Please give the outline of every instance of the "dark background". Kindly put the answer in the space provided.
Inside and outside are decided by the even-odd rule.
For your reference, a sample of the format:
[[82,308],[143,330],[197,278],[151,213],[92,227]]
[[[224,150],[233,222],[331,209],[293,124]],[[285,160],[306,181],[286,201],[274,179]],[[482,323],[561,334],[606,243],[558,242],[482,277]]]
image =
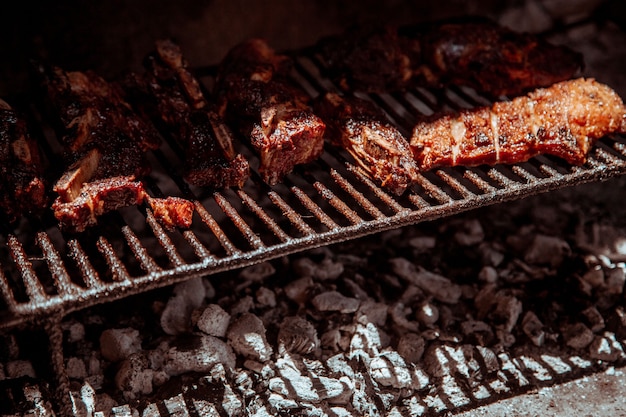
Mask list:
[[399,24],[466,14],[478,14],[498,17],[505,6],[516,1],[421,1],[399,0],[381,1],[367,0],[338,2],[330,0],[304,1],[277,0],[263,1],[227,0],[184,0],[174,1],[158,0],[68,1],[18,0],[2,6],[0,13],[0,57],[0,96],[23,90],[28,80],[27,74],[31,59],[45,59],[67,69],[93,69],[108,78],[122,71],[140,66],[141,59],[152,47],[154,40],[165,37],[172,37],[180,43],[191,65],[198,66],[214,64],[222,58],[228,49],[241,40],[253,36],[265,37],[276,49],[289,49],[312,44],[321,36],[338,32],[355,23],[376,22]]
[[136,0],[88,1],[69,0],[55,1],[33,0],[16,1],[3,5],[0,14],[0,96],[23,92],[29,85],[28,70],[32,59],[46,60],[69,70],[93,69],[105,77],[113,77],[126,70],[138,68],[142,58],[151,50],[154,40],[170,36],[180,43],[191,66],[215,65],[235,43],[252,36],[264,37],[277,49],[292,49],[312,44],[322,36],[337,33],[352,25],[371,22],[378,23],[403,24],[471,14],[490,17],[517,30],[540,32],[561,24],[582,19],[596,13],[620,22],[625,1],[583,0],[485,0],[473,1],[451,0],[396,0],[382,1],[370,0],[348,1],[319,0],[311,1],[272,0],[262,1],[230,0]]

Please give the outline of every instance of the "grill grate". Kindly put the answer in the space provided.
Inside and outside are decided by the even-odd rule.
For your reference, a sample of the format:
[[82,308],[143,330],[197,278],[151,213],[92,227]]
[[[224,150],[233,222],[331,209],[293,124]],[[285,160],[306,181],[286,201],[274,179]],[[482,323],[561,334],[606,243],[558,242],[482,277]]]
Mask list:
[[[328,146],[319,161],[297,169],[282,183],[270,188],[254,173],[243,189],[212,192],[186,185],[176,171],[183,163],[181,149],[167,137],[163,147],[151,154],[154,171],[147,180],[148,189],[155,195],[179,195],[195,201],[196,214],[192,229],[185,231],[164,231],[147,207],[130,207],[105,216],[97,228],[77,236],[66,235],[57,228],[51,214],[44,219],[25,219],[13,230],[5,231],[0,238],[0,328],[8,328],[54,314],[61,315],[99,303],[103,303],[194,277],[241,267],[284,255],[406,225],[452,215],[467,210],[586,182],[604,180],[626,172],[626,141],[620,135],[603,139],[595,146],[585,167],[572,167],[555,158],[540,156],[524,163],[508,166],[439,169],[421,174],[416,184],[401,197],[393,196],[377,186],[352,163],[348,154]],[[364,95],[383,109],[403,133],[408,134],[417,117],[448,109],[458,109],[487,104],[488,100],[467,89],[459,88],[443,91],[429,91],[420,88],[404,93]],[[314,52],[302,51],[295,58],[294,79],[312,96],[337,89],[321,74],[321,64]],[[54,159],[55,139],[49,136],[44,148],[49,159]],[[253,167],[259,163],[248,148],[240,150],[249,158]],[[201,80],[211,82],[209,74]]]

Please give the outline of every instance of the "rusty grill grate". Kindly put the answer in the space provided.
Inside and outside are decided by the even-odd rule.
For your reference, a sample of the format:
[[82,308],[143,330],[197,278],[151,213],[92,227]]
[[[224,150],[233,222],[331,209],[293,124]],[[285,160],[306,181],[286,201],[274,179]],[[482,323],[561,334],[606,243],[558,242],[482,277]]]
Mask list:
[[[299,168],[282,183],[271,188],[263,184],[255,173],[242,190],[209,191],[188,186],[178,174],[183,153],[173,141],[166,139],[164,146],[150,155],[155,170],[146,181],[153,195],[179,195],[194,201],[196,209],[193,228],[183,231],[168,231],[162,228],[147,207],[130,207],[103,217],[99,227],[77,236],[64,235],[50,213],[42,219],[25,219],[14,229],[5,229],[0,237],[0,328],[8,328],[52,315],[61,315],[99,303],[103,303],[194,277],[241,267],[291,253],[406,225],[451,215],[483,206],[585,182],[604,180],[626,172],[626,142],[622,136],[606,137],[595,146],[585,167],[572,167],[557,159],[543,156],[512,166],[441,169],[421,174],[417,183],[401,197],[393,196],[377,186],[353,164],[348,154],[328,146],[320,161]],[[366,97],[381,107],[404,133],[408,135],[417,115],[486,104],[490,101],[463,87],[444,91],[413,90],[403,93],[372,95]],[[335,89],[331,82],[321,75],[321,65],[314,52],[302,51],[295,56],[294,79],[312,96]],[[51,134],[43,148],[48,159],[54,158],[58,146]],[[242,149],[254,168],[256,160],[249,149]],[[210,71],[205,71],[202,80],[211,83]]]

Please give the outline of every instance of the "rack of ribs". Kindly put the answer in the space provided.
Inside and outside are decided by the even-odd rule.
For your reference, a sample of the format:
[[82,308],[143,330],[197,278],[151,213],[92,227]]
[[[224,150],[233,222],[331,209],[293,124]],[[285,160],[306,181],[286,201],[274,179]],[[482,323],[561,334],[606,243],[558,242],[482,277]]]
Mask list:
[[198,82],[187,68],[187,64],[178,45],[169,40],[156,41],[156,50],[144,59],[146,70],[144,74],[131,76],[126,84],[132,104],[144,112],[180,144],[185,153],[185,164],[184,179],[191,184],[204,187],[221,188],[233,186],[242,188],[249,175],[249,164],[243,155],[236,153],[233,144],[233,135],[222,119],[210,105],[202,91]]
[[[59,125],[60,141],[64,148],[69,167],[52,187],[58,196],[53,203],[52,208],[61,228],[68,231],[79,232],[97,223],[97,218],[103,214],[123,207],[146,202],[152,206],[156,217],[169,227],[186,227],[190,226],[193,209],[192,203],[175,197],[169,197],[160,201],[149,196],[140,178],[148,174],[151,168],[145,156],[145,151],[159,147],[160,139],[154,127],[137,115],[123,98],[120,85],[108,82],[93,72],[65,71],[57,67],[49,68],[40,67],[44,80],[48,104]],[[168,223],[171,219],[185,219],[180,224]],[[167,211],[179,211],[178,216]]]
[[465,85],[492,97],[504,95],[515,96],[536,88],[543,87],[574,77],[583,67],[582,55],[566,47],[552,44],[538,35],[513,31],[487,19],[477,18],[416,25],[399,28],[391,26],[370,29],[356,28],[340,36],[329,37],[320,41],[319,48],[329,74],[343,90],[377,92],[401,90],[421,85],[438,88],[453,85]]
[[310,99],[288,76],[291,65],[290,59],[286,56],[278,54],[261,39],[251,39],[232,48],[220,64],[216,78],[215,91],[219,105],[220,115],[248,141],[259,156],[259,172],[263,180],[270,185],[276,184],[297,165],[307,163],[317,159],[323,150],[323,136],[325,128],[323,121],[312,112],[309,103]]
[[22,213],[41,213],[47,204],[46,185],[43,177],[44,171],[42,158],[36,140],[31,136],[25,119],[6,102],[0,98],[0,209],[7,217],[8,221],[15,221]]
[[316,113],[324,120],[327,126],[327,137],[336,145],[347,150],[361,168],[384,187],[398,195],[402,194],[415,180],[418,172],[417,166],[412,156],[408,141],[388,120],[383,112],[371,102],[355,97],[343,97],[334,93],[327,93],[317,100],[315,106]]
[[572,164],[580,165],[585,163],[587,153],[598,139],[609,134],[626,132],[626,108],[621,99],[611,88],[592,79],[581,78],[557,83],[547,88],[541,88],[509,101],[496,102],[491,106],[461,111],[457,114],[440,115],[431,121],[422,121],[415,126],[410,143],[411,149],[421,171],[443,166],[471,166],[483,164],[515,163],[525,161],[539,154],[547,154],[562,158]]

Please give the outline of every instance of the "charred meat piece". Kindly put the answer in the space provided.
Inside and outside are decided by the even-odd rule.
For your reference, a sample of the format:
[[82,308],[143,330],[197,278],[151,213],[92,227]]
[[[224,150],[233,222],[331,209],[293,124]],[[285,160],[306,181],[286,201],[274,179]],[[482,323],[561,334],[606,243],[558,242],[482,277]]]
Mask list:
[[312,112],[309,104],[309,97],[287,78],[291,61],[285,56],[276,54],[265,42],[259,39],[251,39],[236,46],[229,52],[219,66],[215,89],[220,105],[220,114],[233,126],[237,126],[239,133],[248,140],[259,156],[260,160],[259,172],[266,183],[273,185],[277,183],[297,165],[307,163],[317,159],[323,150],[323,135],[325,128],[323,121]]
[[[70,152],[77,152],[87,146],[94,146],[109,152],[114,148],[118,148],[126,143],[143,151],[159,148],[160,139],[156,130],[137,115],[123,97],[123,91],[118,84],[109,82],[91,71],[65,71],[57,67],[49,69],[42,68],[49,104],[59,120],[63,144]],[[138,157],[136,153],[132,152],[133,158]],[[140,164],[132,163],[127,165],[136,166]],[[123,166],[115,169],[125,169]]]
[[495,103],[490,107],[483,107],[442,116],[432,121],[419,123],[414,129],[410,145],[420,170],[428,170],[435,167],[523,162],[539,154],[550,154],[561,158],[572,164],[580,165],[586,161],[586,155],[597,139],[612,133],[626,132],[626,108],[621,99],[611,88],[592,79],[581,78],[557,83],[548,88],[542,88],[509,101]]
[[354,29],[343,35],[323,39],[319,44],[322,58],[328,67],[328,73],[343,90],[378,92],[405,89],[419,85],[438,88],[453,85],[466,85],[491,96],[518,95],[535,88],[548,86],[554,83],[572,78],[583,66],[583,56],[565,47],[554,45],[539,36],[527,33],[519,33],[482,18],[417,25],[402,28],[386,27],[382,29]]
[[90,226],[96,225],[99,217],[108,212],[132,205],[139,205],[146,201],[153,211],[156,219],[168,229],[172,229],[176,227],[187,228],[191,226],[194,207],[191,201],[177,197],[155,198],[148,195],[142,182],[137,180],[132,176],[118,176],[99,179],[93,181],[81,183],[77,195],[73,198],[58,197],[51,206],[62,230],[81,232]]
[[78,195],[69,201],[60,197],[55,200],[52,206],[55,216],[59,222],[62,229],[78,232],[85,230],[89,226],[97,224],[98,217],[105,213],[129,206],[141,204],[147,196],[142,182],[137,180],[132,176],[120,176],[93,180],[81,184]]
[[19,114],[7,103],[0,98],[0,208],[11,222],[24,213],[38,213],[47,206],[46,186],[43,176],[43,165],[40,153],[36,140],[31,136],[25,119]]
[[427,68],[431,83],[442,85],[460,84],[469,86],[492,96],[507,95],[517,95],[530,90],[572,78],[583,67],[583,60],[581,55],[565,47],[553,45],[540,37],[529,33],[518,33],[488,21],[464,23],[450,23],[437,26],[416,37],[422,51],[422,61]]
[[141,204],[149,198],[142,183],[137,179],[151,171],[144,152],[159,146],[160,140],[154,127],[137,115],[123,98],[122,91],[118,85],[106,81],[92,72],[66,72],[58,68],[48,70],[42,68],[49,105],[59,121],[61,141],[66,151],[69,167],[52,188],[59,195],[52,206],[55,216],[64,230],[79,232],[97,223],[97,218],[103,214],[127,206]]
[[192,218],[194,210],[194,204],[190,201],[186,199],[175,197],[159,198],[147,197],[148,204],[150,205],[156,219],[168,229],[172,229],[175,227],[187,228],[191,227]]
[[327,135],[333,143],[347,150],[354,158],[360,167],[383,186],[399,196],[415,181],[418,171],[417,166],[412,156],[408,141],[404,137],[387,119],[383,113],[369,101],[352,97],[342,97],[333,93],[328,93],[317,102],[315,108],[316,112],[325,122],[327,126]]
[[385,26],[381,28],[367,28],[356,27],[338,36],[327,37],[319,41],[318,45],[328,70],[328,74],[338,85],[343,91],[360,91],[379,92],[401,90],[406,88],[412,84],[416,69],[420,66],[419,44],[408,38],[399,36],[397,28],[392,26]]
[[178,141],[185,152],[186,165],[184,177],[192,185],[220,188],[233,186],[242,187],[249,176],[249,166],[247,160],[242,155],[235,152],[232,134],[217,112],[210,108],[198,82],[188,70],[179,46],[168,40],[162,40],[156,42],[156,51],[145,59],[146,72],[129,83],[129,89],[132,100],[136,107],[142,107],[144,111]]

